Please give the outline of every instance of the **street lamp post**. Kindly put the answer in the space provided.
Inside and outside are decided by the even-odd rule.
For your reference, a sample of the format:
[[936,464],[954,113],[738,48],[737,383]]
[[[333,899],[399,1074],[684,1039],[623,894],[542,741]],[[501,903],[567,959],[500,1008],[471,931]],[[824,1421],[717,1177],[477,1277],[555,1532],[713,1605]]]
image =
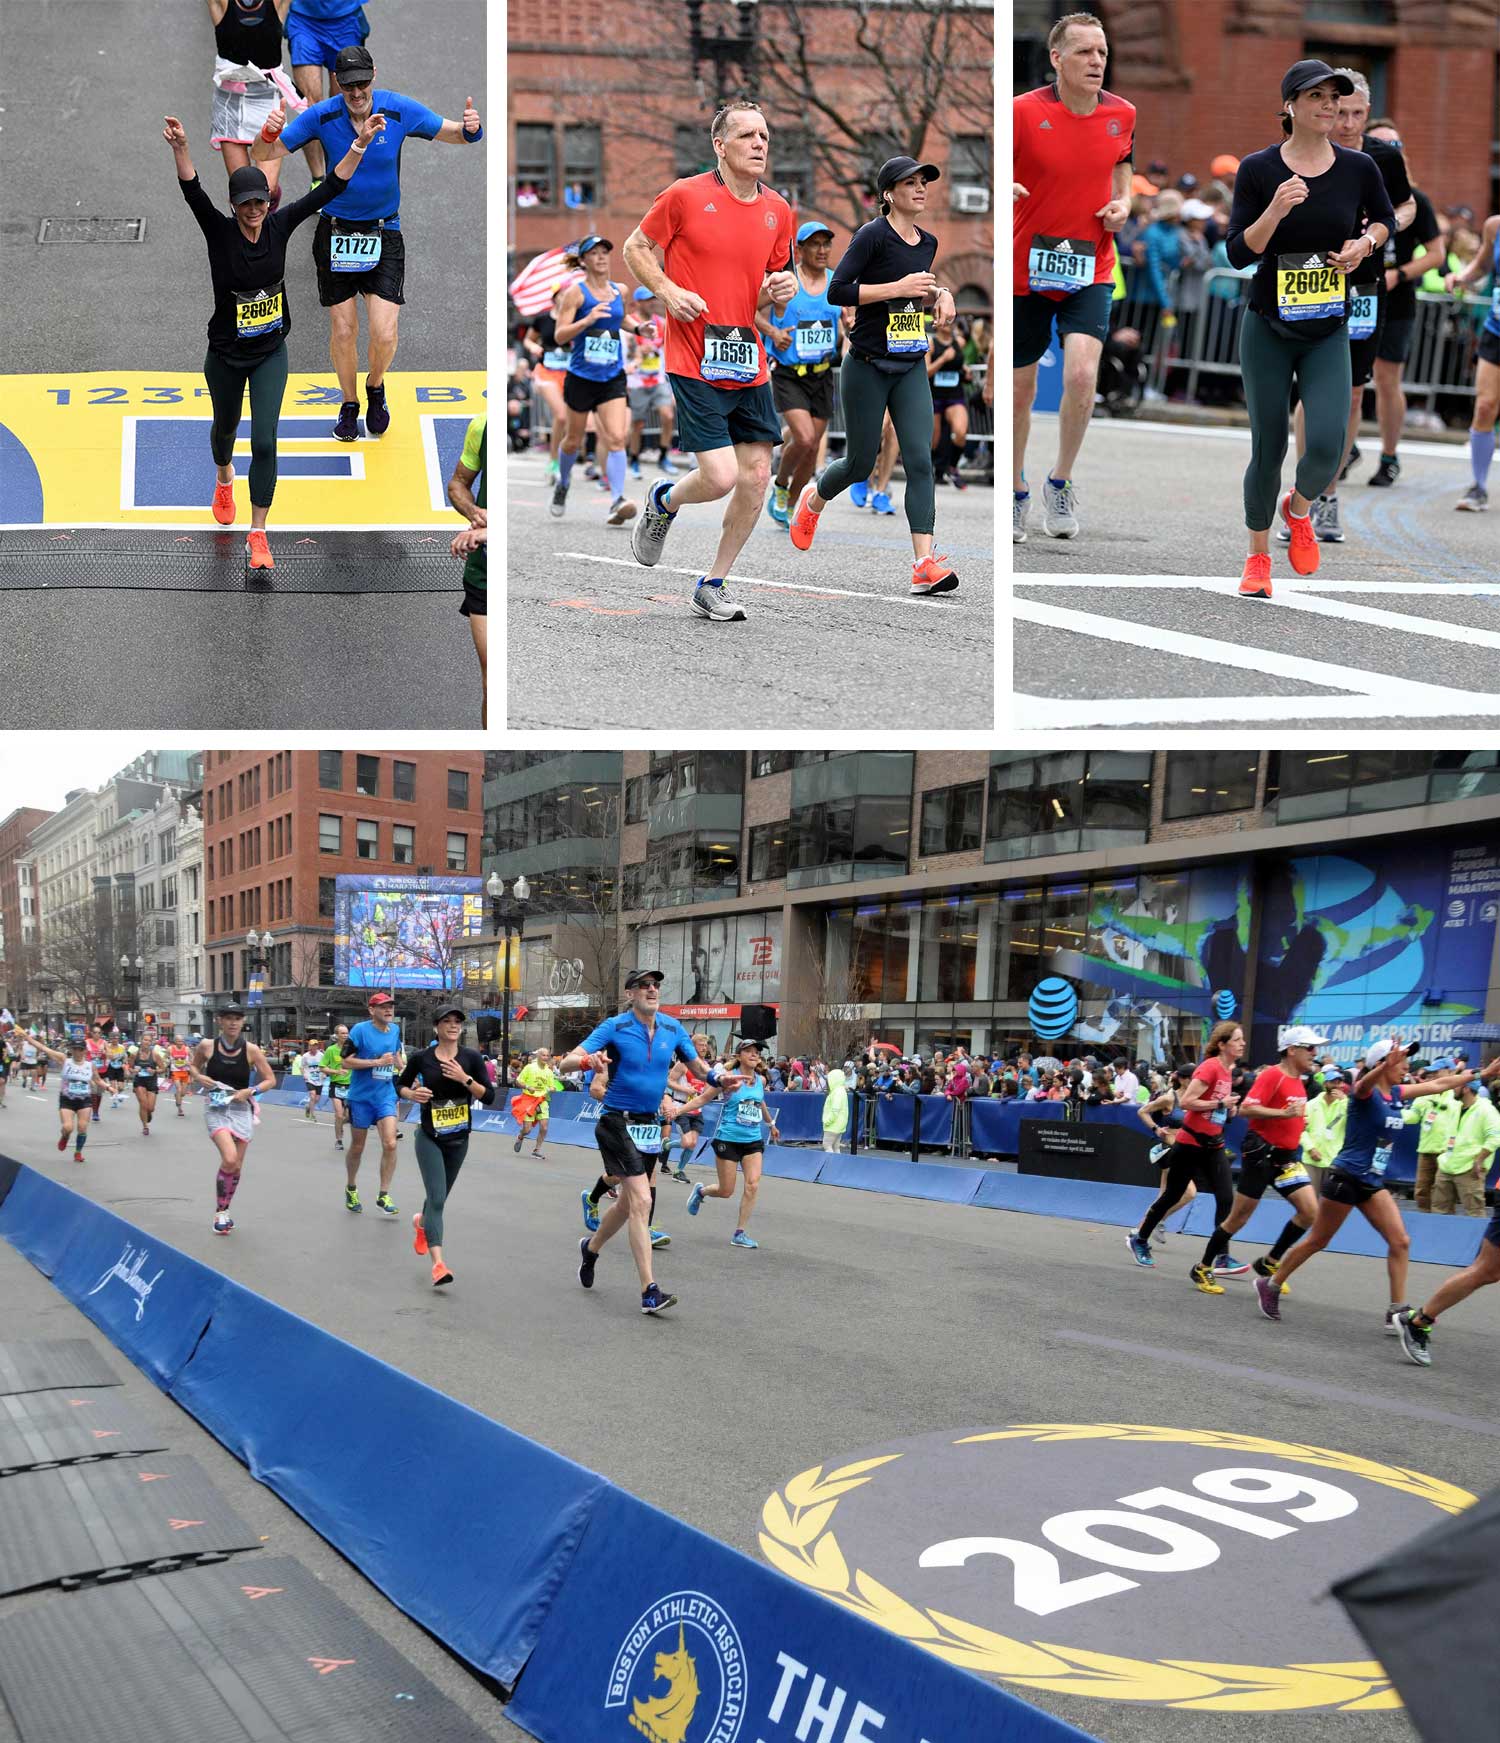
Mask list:
[[50,1006],[58,984],[49,976],[38,977],[37,987],[42,999],[42,1026],[45,1038],[50,1038]]
[[734,0],[738,17],[738,35],[730,36],[715,30],[711,35],[704,32],[702,21],[703,0],[685,0],[688,21],[690,54],[694,78],[702,95],[703,89],[700,68],[705,60],[714,66],[715,94],[714,108],[721,106],[726,99],[726,73],[731,66],[738,66],[742,73],[742,90],[753,91],[755,85],[757,50],[755,17],[757,0]]
[[[252,997],[249,982],[257,976],[268,976],[269,967],[268,954],[273,942],[272,936],[268,931],[260,935],[252,928],[247,935],[246,942],[248,948],[247,1001]],[[259,995],[260,1002],[255,1006],[257,1043],[264,1050],[266,1045],[264,991],[263,986]]]
[[144,959],[138,955],[132,963],[128,955],[122,955],[120,962],[121,977],[127,993],[128,1007],[133,1017],[132,1030],[138,1030],[140,1014],[139,995],[144,976]]
[[532,892],[523,874],[517,877],[509,893],[504,882],[497,873],[492,873],[486,884],[486,891],[490,899],[492,935],[504,935],[504,963],[501,987],[501,1015],[502,1019],[500,1081],[503,1090],[508,1085],[511,939],[513,931],[519,941],[524,932],[524,905]]

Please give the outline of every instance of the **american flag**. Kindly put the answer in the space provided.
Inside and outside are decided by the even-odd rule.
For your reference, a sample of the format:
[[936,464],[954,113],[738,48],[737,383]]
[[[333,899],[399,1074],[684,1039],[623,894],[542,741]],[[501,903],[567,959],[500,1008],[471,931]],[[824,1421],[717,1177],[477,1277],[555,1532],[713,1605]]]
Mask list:
[[554,286],[560,281],[570,283],[578,281],[583,275],[564,266],[565,254],[562,248],[555,248],[533,258],[522,270],[509,287],[510,298],[521,315],[529,318],[544,311],[549,307]]

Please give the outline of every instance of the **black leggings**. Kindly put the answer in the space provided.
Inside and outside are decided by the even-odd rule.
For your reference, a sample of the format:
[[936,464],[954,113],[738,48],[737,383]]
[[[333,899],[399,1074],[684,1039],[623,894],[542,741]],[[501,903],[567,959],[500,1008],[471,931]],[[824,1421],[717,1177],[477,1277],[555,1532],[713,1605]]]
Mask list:
[[1180,1136],[1169,1152],[1166,1183],[1138,1229],[1140,1240],[1149,1241],[1155,1229],[1181,1198],[1189,1182],[1196,1181],[1205,1190],[1212,1192],[1215,1202],[1215,1227],[1204,1262],[1210,1261],[1214,1251],[1227,1250],[1227,1238],[1221,1237],[1217,1227],[1227,1216],[1234,1200],[1229,1153],[1221,1141],[1213,1147],[1195,1145]]
[[441,1246],[443,1242],[445,1205],[467,1154],[468,1133],[457,1139],[447,1139],[440,1143],[429,1136],[419,1127],[415,1135],[415,1151],[425,1190],[425,1197],[422,1214],[422,1228],[430,1246]]
[[933,410],[929,378],[921,360],[900,374],[887,373],[850,351],[840,365],[840,392],[846,435],[846,454],[826,467],[816,484],[817,493],[827,502],[870,475],[879,456],[885,412],[890,411],[905,475],[904,508],[912,534],[933,534],[935,521],[935,494],[931,442]]
[[1306,447],[1295,474],[1295,489],[1310,501],[1330,490],[1342,465],[1352,389],[1349,342],[1344,325],[1321,339],[1303,340],[1283,333],[1247,305],[1242,321],[1240,344],[1241,373],[1252,436],[1251,458],[1243,483],[1246,528],[1256,532],[1272,528],[1282,487],[1282,467],[1288,445],[1292,384],[1297,383],[1304,412]]
[[249,495],[252,506],[269,508],[273,500],[277,475],[277,429],[289,368],[285,341],[266,358],[249,368],[231,363],[210,349],[205,359],[204,372],[213,407],[211,446],[216,466],[230,465],[242,415],[246,385],[250,394],[251,462],[249,473]]

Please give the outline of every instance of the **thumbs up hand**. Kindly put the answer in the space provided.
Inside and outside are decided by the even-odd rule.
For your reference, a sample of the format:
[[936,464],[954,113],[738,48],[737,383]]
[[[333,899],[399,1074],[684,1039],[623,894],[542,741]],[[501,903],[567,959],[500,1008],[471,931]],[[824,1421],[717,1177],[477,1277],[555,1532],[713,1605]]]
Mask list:
[[480,131],[482,125],[480,115],[474,107],[472,96],[466,96],[461,126],[464,132],[471,135],[476,134]]

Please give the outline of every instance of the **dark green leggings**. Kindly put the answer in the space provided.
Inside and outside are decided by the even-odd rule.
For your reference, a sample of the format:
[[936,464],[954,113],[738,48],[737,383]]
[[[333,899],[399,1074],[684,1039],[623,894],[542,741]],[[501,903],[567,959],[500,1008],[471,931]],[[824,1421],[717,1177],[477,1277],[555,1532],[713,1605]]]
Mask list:
[[251,462],[249,473],[249,495],[252,506],[268,508],[272,505],[277,475],[277,427],[288,374],[288,354],[284,341],[266,359],[248,369],[229,362],[210,349],[205,359],[204,372],[213,407],[211,446],[215,465],[230,465],[242,415],[245,389],[250,388]]
[[1322,339],[1306,340],[1285,336],[1247,305],[1243,318],[1240,339],[1241,370],[1252,438],[1251,458],[1243,484],[1246,526],[1254,532],[1272,528],[1282,485],[1282,466],[1288,446],[1292,383],[1297,381],[1305,420],[1306,448],[1296,470],[1295,490],[1310,501],[1325,493],[1334,482],[1342,465],[1351,399],[1352,375],[1347,327],[1343,325]]
[[846,436],[845,455],[827,467],[815,487],[826,502],[869,476],[878,460],[885,410],[890,410],[906,477],[905,512],[911,532],[932,535],[935,521],[934,484],[931,445],[933,410],[928,374],[922,360],[900,374],[887,373],[849,352],[840,366],[840,390]]
[[419,1126],[415,1134],[415,1151],[425,1190],[425,1198],[422,1213],[422,1227],[430,1246],[441,1246],[443,1242],[443,1218],[446,1201],[464,1161],[468,1144],[468,1134],[440,1143],[429,1137]]

